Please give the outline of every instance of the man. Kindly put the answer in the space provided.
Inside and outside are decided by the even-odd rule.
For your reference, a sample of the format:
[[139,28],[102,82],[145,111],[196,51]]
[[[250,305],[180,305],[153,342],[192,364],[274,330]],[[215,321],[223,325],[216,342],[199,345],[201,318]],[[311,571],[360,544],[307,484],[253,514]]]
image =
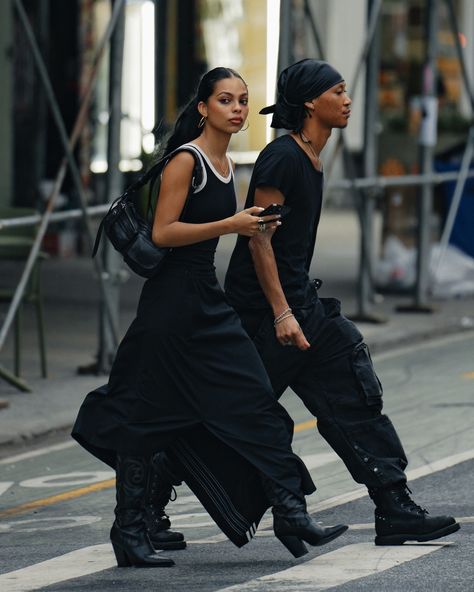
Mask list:
[[306,58],[286,69],[279,75],[277,103],[259,112],[273,114],[272,127],[287,129],[289,133],[274,140],[258,156],[251,179],[246,207],[284,204],[291,209],[278,230],[268,231],[261,225],[262,232],[250,239],[240,236],[231,258],[225,285],[228,298],[239,314],[244,327],[256,345],[278,398],[290,386],[317,419],[318,430],[345,463],[355,481],[365,484],[375,505],[376,545],[401,544],[409,540],[428,541],[454,532],[460,528],[454,518],[445,516],[432,517],[410,498],[404,471],[407,461],[402,445],[389,418],[382,413],[382,387],[374,371],[367,346],[356,326],[341,314],[339,301],[317,297],[317,284],[308,277],[321,210],[323,175],[319,156],[334,128],[346,128],[349,119],[351,100],[347,94],[343,77],[327,63]]

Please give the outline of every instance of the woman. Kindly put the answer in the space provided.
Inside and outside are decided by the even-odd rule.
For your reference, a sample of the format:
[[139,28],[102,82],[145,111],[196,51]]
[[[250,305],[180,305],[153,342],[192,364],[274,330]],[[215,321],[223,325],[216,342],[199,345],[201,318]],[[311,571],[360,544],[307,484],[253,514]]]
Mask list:
[[[280,224],[274,217],[258,218],[261,208],[253,207],[236,214],[232,164],[226,152],[231,135],[241,130],[248,115],[248,94],[246,84],[235,71],[218,67],[202,76],[196,96],[183,111],[166,146],[166,154],[194,139],[169,160],[163,171],[152,236],[155,244],[173,248],[158,275],[145,282],[135,318],[117,352],[108,385],[89,394],[82,406],[72,434],[82,445],[117,470],[117,503],[111,539],[119,566],[172,566],[173,561],[157,557],[147,535],[145,507],[149,474],[172,478],[171,471],[177,469],[224,532],[239,546],[249,541],[266,507],[273,505],[275,534],[296,557],[307,552],[303,541],[320,545],[340,535],[347,527],[320,528],[307,514],[303,495],[316,489],[302,462],[291,452],[291,419],[275,400],[268,379],[254,347],[227,302],[215,276],[214,255],[219,236],[232,232],[250,236]],[[202,180],[187,199],[196,158],[202,163]],[[167,457],[159,456],[159,473],[150,469],[150,459],[155,451],[167,451]]]

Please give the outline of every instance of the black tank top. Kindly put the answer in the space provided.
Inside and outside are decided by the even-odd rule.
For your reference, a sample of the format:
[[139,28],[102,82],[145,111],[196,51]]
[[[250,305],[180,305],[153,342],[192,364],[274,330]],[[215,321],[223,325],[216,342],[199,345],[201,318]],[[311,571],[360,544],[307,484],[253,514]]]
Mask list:
[[[218,173],[207,156],[197,145],[190,143],[185,145],[193,150],[198,156],[201,162],[203,174],[202,182],[188,199],[181,221],[196,224],[217,221],[233,215],[236,210],[236,200],[232,165],[229,157],[229,173],[226,178]],[[213,265],[216,248],[219,241],[219,237],[181,247],[174,247],[167,257],[168,264],[176,264],[190,266],[207,267]]]

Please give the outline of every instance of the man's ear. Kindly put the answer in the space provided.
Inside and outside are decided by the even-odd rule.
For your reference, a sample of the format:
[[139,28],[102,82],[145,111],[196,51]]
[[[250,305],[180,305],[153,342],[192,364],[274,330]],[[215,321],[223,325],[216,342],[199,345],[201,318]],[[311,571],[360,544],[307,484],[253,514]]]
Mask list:
[[315,107],[314,103],[314,99],[313,101],[306,101],[304,104],[304,105],[307,110],[314,111]]

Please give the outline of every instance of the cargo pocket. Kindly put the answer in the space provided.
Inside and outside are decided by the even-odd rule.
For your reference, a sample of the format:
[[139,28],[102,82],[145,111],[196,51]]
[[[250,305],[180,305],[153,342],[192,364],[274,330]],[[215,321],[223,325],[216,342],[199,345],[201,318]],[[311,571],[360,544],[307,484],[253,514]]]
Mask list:
[[352,353],[352,368],[359,384],[361,390],[365,396],[369,406],[377,406],[382,407],[382,397],[383,391],[382,386],[374,370],[368,347],[365,343],[359,343],[354,349]]

